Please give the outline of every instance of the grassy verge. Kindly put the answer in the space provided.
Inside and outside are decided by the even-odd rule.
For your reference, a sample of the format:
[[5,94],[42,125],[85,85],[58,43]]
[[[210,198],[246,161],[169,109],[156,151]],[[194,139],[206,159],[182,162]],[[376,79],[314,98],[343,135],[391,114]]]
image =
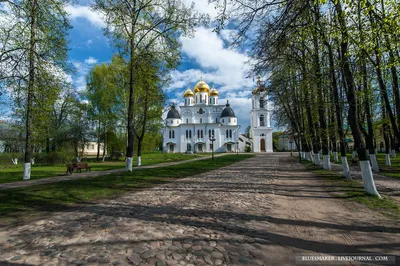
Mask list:
[[302,161],[302,164],[306,166],[307,169],[314,173],[318,176],[323,178],[324,182],[336,185],[341,188],[347,188],[345,189],[338,189],[337,194],[341,197],[346,196],[346,199],[360,203],[364,205],[373,210],[379,211],[381,213],[391,218],[400,219],[400,206],[393,200],[389,197],[384,196],[383,195],[381,199],[375,196],[370,195],[365,193],[362,182],[357,180],[347,180],[341,175],[335,172],[321,169],[320,167],[316,166],[311,163],[307,161]]
[[8,225],[23,222],[42,215],[46,212],[64,210],[78,204],[117,196],[129,191],[146,188],[173,181],[173,180],[205,172],[229,165],[242,160],[247,159],[254,155],[228,155],[220,157],[216,157],[214,161],[208,160],[197,161],[173,166],[150,169],[144,169],[130,173],[126,173],[117,175],[109,175],[61,182],[36,186],[14,189],[0,191],[0,225]]
[[[400,178],[400,155],[398,152],[397,157],[391,157],[391,166],[386,166],[386,161],[385,154],[383,153],[378,153],[377,156],[377,161],[380,169],[380,173],[379,174],[386,176],[397,178]],[[350,166],[358,166],[358,163],[354,164],[352,164],[352,154],[347,154],[347,159]],[[339,153],[339,160],[336,164],[341,164],[341,158]],[[331,162],[334,163],[333,153],[331,156]]]
[[[179,153],[175,154],[160,153],[156,154],[146,154],[142,156],[142,166],[162,163],[179,161],[192,159],[202,157],[208,154],[181,154]],[[51,165],[40,165],[36,164],[32,165],[31,180],[63,175],[66,173],[66,168],[65,164]],[[0,183],[7,183],[11,182],[22,181],[23,171],[23,163],[14,166],[9,166],[5,168],[0,168]],[[126,163],[123,161],[116,161],[114,162],[89,162],[89,166],[91,166],[93,171],[104,171],[108,170],[124,168]],[[133,161],[133,165],[137,167],[137,157],[135,156]]]

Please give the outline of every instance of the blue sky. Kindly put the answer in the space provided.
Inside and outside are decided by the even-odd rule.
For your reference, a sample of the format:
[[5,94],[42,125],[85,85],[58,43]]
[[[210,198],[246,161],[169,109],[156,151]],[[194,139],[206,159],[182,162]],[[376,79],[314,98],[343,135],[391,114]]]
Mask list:
[[[231,29],[224,29],[219,36],[212,31],[212,26],[208,27],[197,27],[193,38],[180,37],[182,57],[182,61],[178,68],[171,72],[171,84],[164,89],[168,97],[167,103],[175,102],[179,104],[183,102],[183,93],[188,86],[194,87],[201,77],[210,85],[214,83],[220,94],[221,103],[228,99],[238,118],[238,122],[242,125],[241,132],[250,124],[251,90],[255,88],[256,82],[253,78],[245,78],[250,68],[245,63],[250,59],[244,51],[230,48],[228,44],[235,32]],[[113,53],[116,52],[110,45],[108,40],[103,34],[102,28],[104,23],[100,16],[88,8],[90,1],[81,1],[76,4],[67,7],[73,28],[70,33],[70,46],[69,59],[77,69],[77,73],[72,78],[74,85],[80,90],[85,89],[85,76],[94,64],[104,62],[109,62]],[[215,17],[216,11],[213,5],[209,5],[207,0],[185,0],[189,3],[194,1],[196,9],[200,12],[209,14],[211,18]]]
[[[251,91],[256,87],[256,78],[246,78],[250,68],[246,63],[250,59],[246,52],[236,49],[230,48],[228,44],[232,39],[233,29],[225,29],[218,35],[213,32],[213,27],[202,26],[197,28],[193,38],[180,37],[182,57],[182,61],[178,68],[171,72],[171,83],[164,89],[168,97],[168,104],[174,102],[180,105],[183,101],[183,93],[189,85],[192,89],[201,77],[211,86],[213,82],[220,93],[220,102],[224,102],[229,99],[231,106],[235,111],[242,131],[250,124]],[[95,64],[110,61],[112,56],[116,51],[110,44],[102,29],[105,25],[101,15],[91,10],[89,6],[92,0],[79,0],[66,7],[72,26],[69,37],[70,47],[68,60],[75,66],[76,72],[71,78],[72,82],[77,90],[81,91],[85,90],[86,80],[86,75]],[[209,5],[207,0],[184,0],[189,4],[193,1],[198,12],[210,14],[211,19],[215,17],[217,11],[213,5]]]

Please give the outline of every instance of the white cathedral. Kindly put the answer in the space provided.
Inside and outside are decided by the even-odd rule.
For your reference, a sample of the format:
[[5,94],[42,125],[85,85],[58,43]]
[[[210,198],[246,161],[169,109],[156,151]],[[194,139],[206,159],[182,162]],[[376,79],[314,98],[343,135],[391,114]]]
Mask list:
[[224,104],[219,104],[219,93],[213,85],[210,91],[209,85],[201,78],[192,91],[189,86],[184,93],[184,105],[180,107],[180,114],[175,105],[172,105],[167,115],[163,137],[163,151],[172,153],[176,152],[180,153],[205,152],[244,152],[246,146],[249,146],[253,152],[272,152],[272,129],[270,126],[270,113],[267,92],[259,77],[258,86],[253,92],[252,101],[250,139],[239,133],[240,125],[237,125],[237,118],[234,111],[230,106],[229,101]]

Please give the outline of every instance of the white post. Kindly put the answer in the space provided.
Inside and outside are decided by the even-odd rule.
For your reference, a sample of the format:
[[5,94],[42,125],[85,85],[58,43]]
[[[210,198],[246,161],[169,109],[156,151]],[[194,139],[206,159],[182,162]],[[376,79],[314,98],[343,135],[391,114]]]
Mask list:
[[131,157],[127,157],[126,160],[126,171],[132,172],[132,166],[133,158]]
[[345,178],[347,179],[351,179],[350,171],[347,159],[347,156],[341,156],[341,158],[343,169],[343,176],[347,177]]
[[31,163],[25,163],[24,166],[24,173],[23,180],[29,180],[31,175]]
[[17,165],[18,163],[18,158],[13,158],[15,159],[11,159],[14,165]]
[[369,154],[372,167],[372,170],[376,172],[379,172],[379,167],[377,162],[376,155],[374,154]]
[[137,159],[137,166],[141,166],[141,156],[138,156]]
[[375,195],[381,198],[381,197],[376,189],[375,184],[373,178],[372,170],[370,165],[369,161],[360,161],[360,165],[362,176],[364,187],[365,191],[369,194]]
[[323,155],[323,168],[326,170],[331,170],[330,154],[329,156],[329,154],[327,155]]

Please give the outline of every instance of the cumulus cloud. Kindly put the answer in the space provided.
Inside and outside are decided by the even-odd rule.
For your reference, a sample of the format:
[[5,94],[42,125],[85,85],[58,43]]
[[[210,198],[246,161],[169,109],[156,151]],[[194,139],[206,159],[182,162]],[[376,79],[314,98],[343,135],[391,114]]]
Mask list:
[[184,90],[189,86],[193,87],[201,77],[211,86],[212,83],[216,84],[216,87],[220,93],[221,103],[225,103],[228,98],[238,117],[238,121],[242,126],[241,131],[243,132],[250,122],[249,115],[251,107],[251,91],[256,87],[256,79],[246,77],[252,68],[247,64],[251,58],[245,52],[230,48],[225,44],[231,41],[235,30],[223,30],[219,36],[209,28],[198,27],[193,38],[183,37],[179,39],[182,45],[182,53],[188,58],[190,63],[194,63],[199,67],[180,71],[176,70],[171,72],[171,81],[170,86],[165,90],[173,98],[178,99],[182,99]]
[[70,20],[85,19],[90,22],[93,26],[100,28],[105,27],[105,23],[103,18],[101,14],[92,10],[89,6],[75,5],[67,5],[65,8],[66,12],[69,13]]
[[84,62],[87,64],[91,65],[94,64],[95,64],[99,61],[93,57],[89,56]]
[[86,76],[89,72],[90,70],[93,66],[93,64],[95,64],[99,61],[95,58],[90,56],[89,57],[82,62],[83,61],[76,61],[76,60],[71,62],[73,65],[76,71],[76,75],[72,78],[72,82],[77,91],[81,92],[85,90],[86,88]]

